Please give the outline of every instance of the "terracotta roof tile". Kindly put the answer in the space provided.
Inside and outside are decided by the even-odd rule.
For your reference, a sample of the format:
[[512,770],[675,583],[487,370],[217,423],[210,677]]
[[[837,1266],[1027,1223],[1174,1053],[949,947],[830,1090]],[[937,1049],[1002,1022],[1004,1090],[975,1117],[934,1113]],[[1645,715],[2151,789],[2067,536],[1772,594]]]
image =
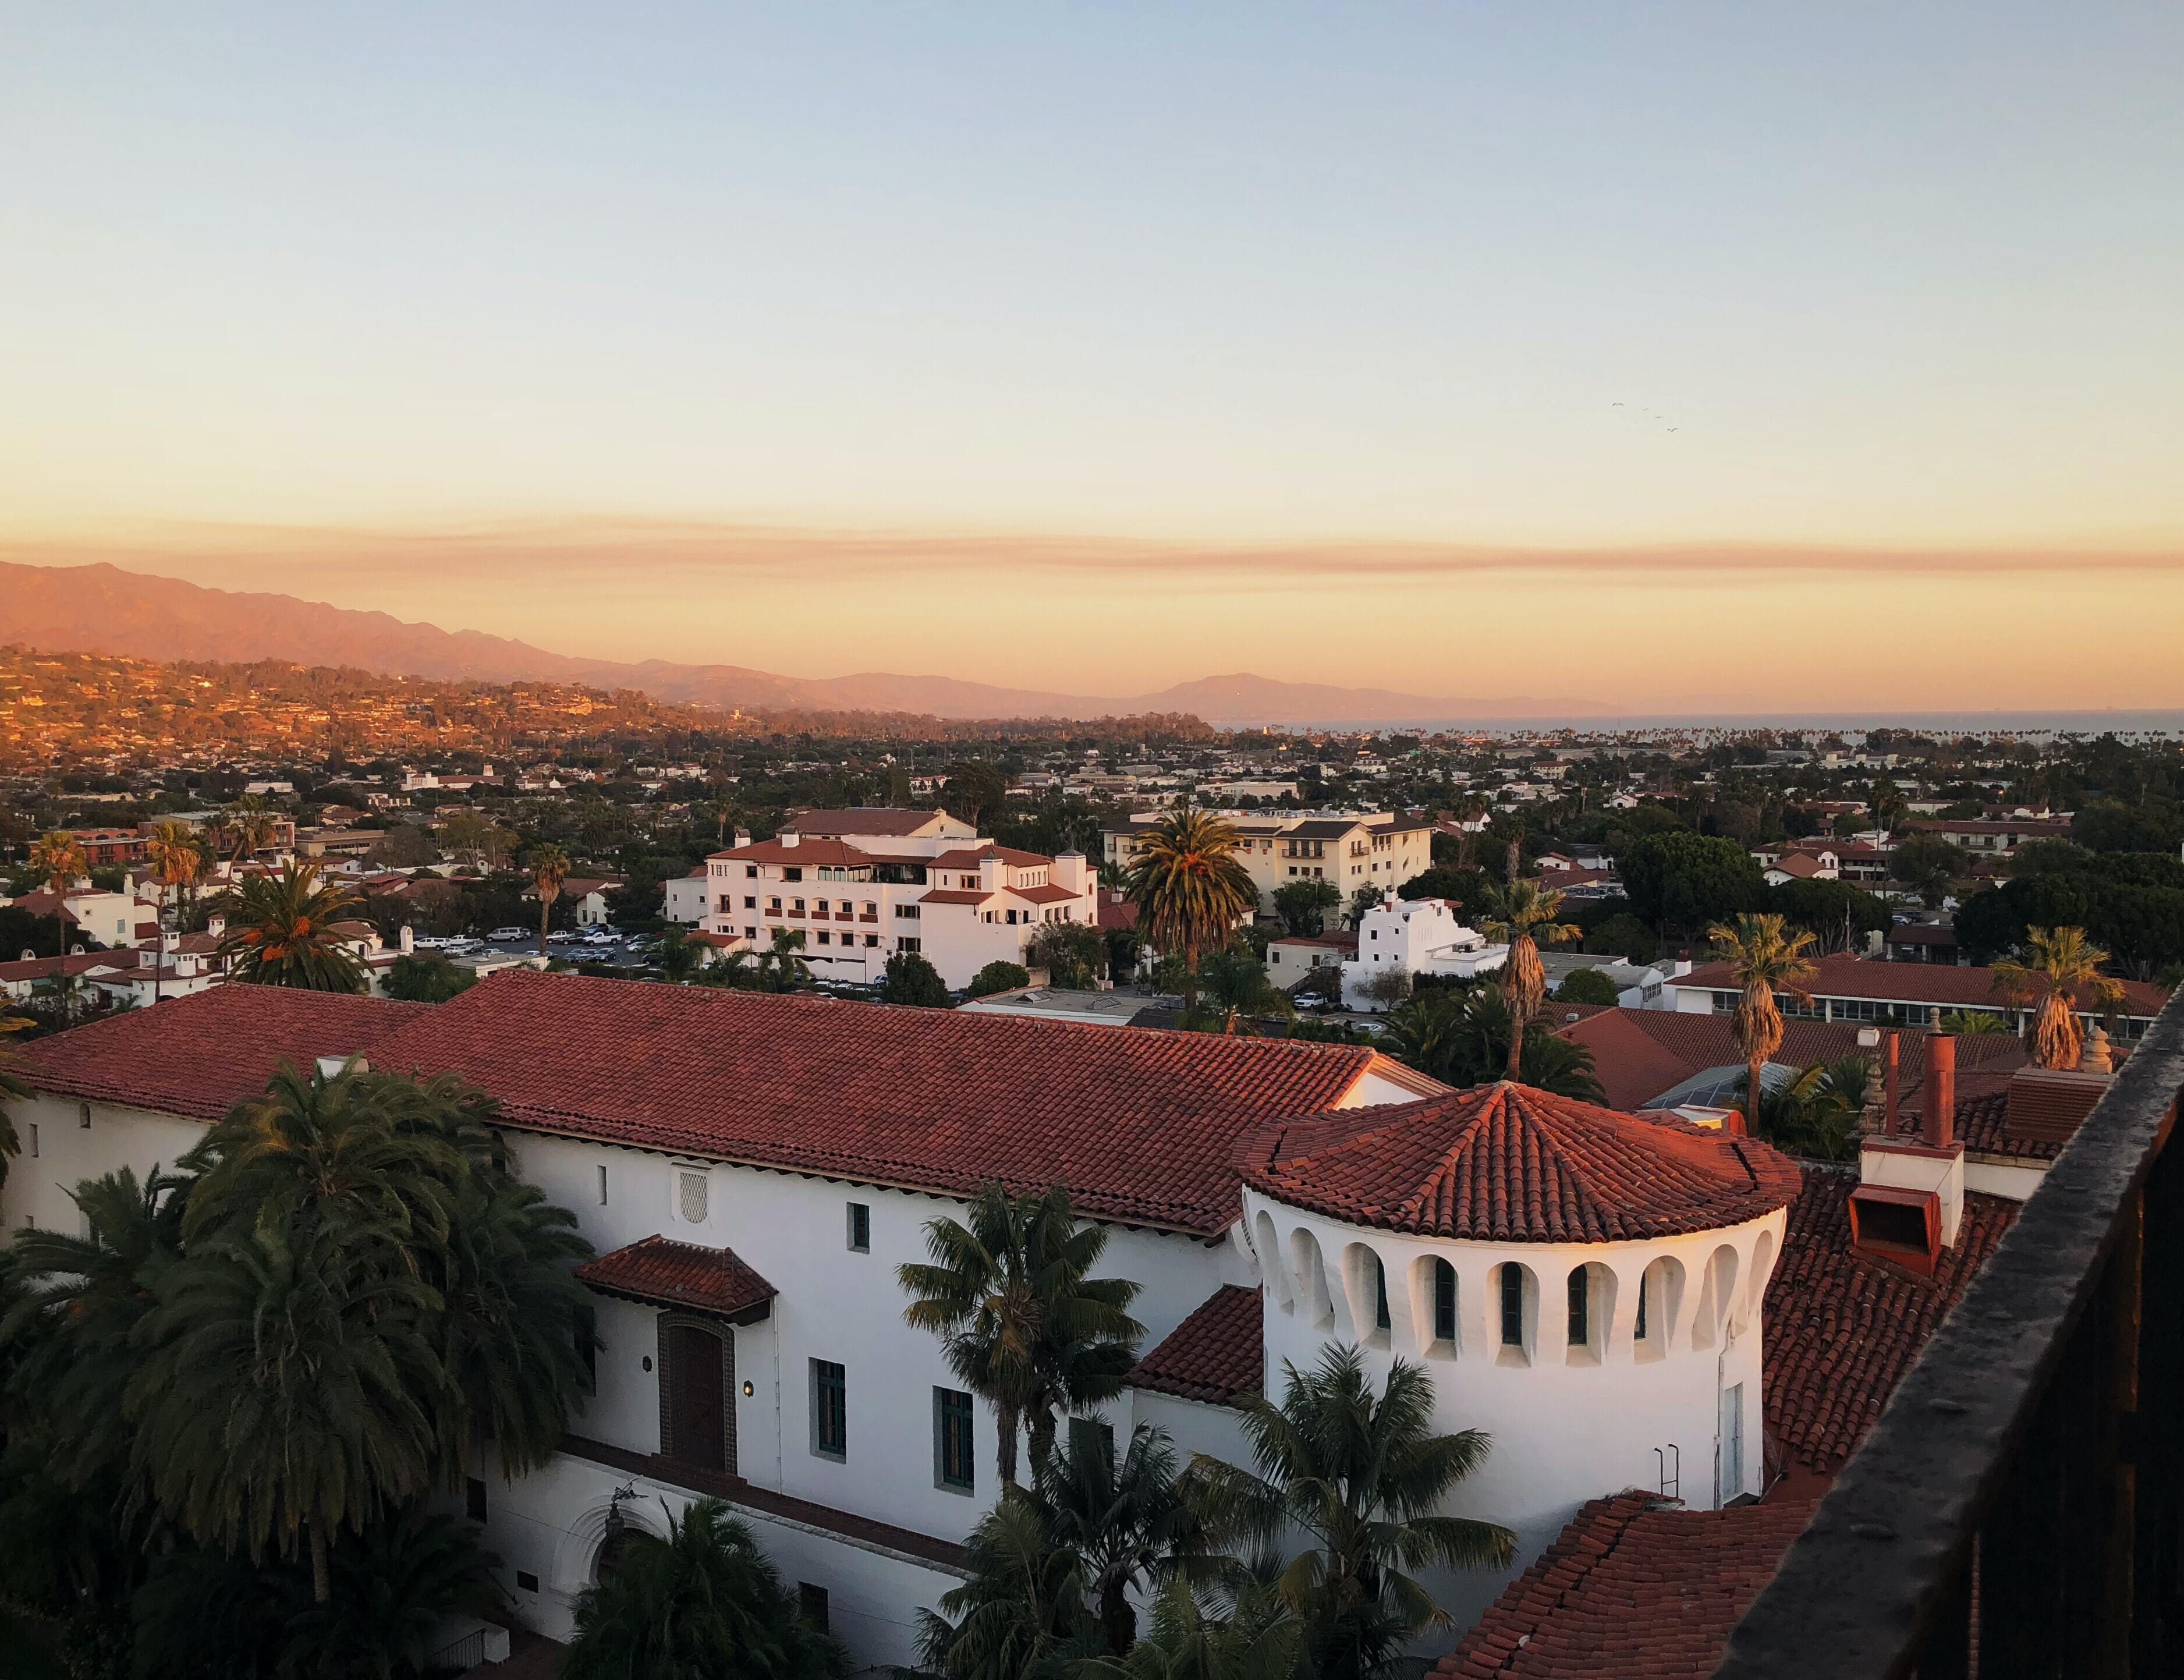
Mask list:
[[[1818,960],[1816,978],[1802,989],[1815,997],[1841,997],[1926,1003],[1951,1007],[2006,1007],[1991,968],[1922,963],[1891,963],[1846,956],[1830,956]],[[2157,1014],[2168,998],[2165,991],[2144,982],[2125,980],[2126,1012],[2147,1018]],[[1721,991],[1736,991],[1737,984],[1724,964],[1713,963],[1669,983],[1672,985]],[[2089,999],[2080,999],[2081,1009],[2094,1008]]]
[[728,1316],[744,1314],[774,1298],[779,1292],[727,1248],[716,1248],[673,1241],[656,1234],[579,1265],[574,1275],[592,1288],[611,1294],[672,1306],[680,1305]]
[[2012,1223],[2018,1204],[2001,1197],[1968,1193],[1957,1244],[1943,1250],[1931,1281],[1854,1253],[1851,1242],[1847,1202],[1858,1180],[1855,1172],[1808,1168],[1802,1191],[1791,1206],[1781,1256],[1769,1285],[1763,1309],[1765,1409],[1769,1437],[1777,1449],[1813,1470],[1832,1473],[1878,1417],[1897,1384]]
[[896,1007],[826,998],[682,988],[515,968],[493,975],[449,1002],[429,1007],[373,1053],[380,1065],[460,1071],[500,1098],[512,1125],[875,1183],[960,1194],[997,1179],[1019,1191],[1067,1182],[1086,1214],[1212,1235],[1237,1217],[1235,1142],[1268,1120],[1330,1108],[1379,1059],[1365,1048],[1112,1029],[1027,1018]]
[[794,828],[800,834],[833,836],[850,834],[902,838],[915,834],[946,814],[938,810],[914,810],[878,807],[841,809],[811,809],[792,812],[783,825]]
[[229,984],[77,1027],[24,1047],[20,1071],[35,1089],[209,1120],[220,1118],[237,1102],[261,1094],[276,1063],[284,1058],[307,1070],[317,1057],[370,1052],[390,1033],[436,1006],[277,987]]
[[1708,1512],[1670,1507],[1650,1493],[1635,1490],[1588,1503],[1552,1545],[1507,1588],[1452,1652],[1431,1670],[1431,1680],[1584,1680],[1585,1676],[1702,1680],[1715,1669],[1732,1630],[1812,1515],[1808,1503],[1763,1503]]
[[1357,1224],[1428,1236],[1514,1242],[1610,1242],[1652,1237],[1736,1225],[1788,1204],[1798,1193],[1797,1168],[1767,1145],[1668,1119],[1620,1113],[1504,1081],[1401,1105],[1340,1113],[1262,1130],[1240,1153],[1245,1181],[1277,1199]]
[[1262,1392],[1264,1357],[1262,1291],[1224,1285],[1186,1317],[1169,1336],[1139,1361],[1126,1380],[1134,1387],[1213,1404],[1226,1404],[1240,1394]]

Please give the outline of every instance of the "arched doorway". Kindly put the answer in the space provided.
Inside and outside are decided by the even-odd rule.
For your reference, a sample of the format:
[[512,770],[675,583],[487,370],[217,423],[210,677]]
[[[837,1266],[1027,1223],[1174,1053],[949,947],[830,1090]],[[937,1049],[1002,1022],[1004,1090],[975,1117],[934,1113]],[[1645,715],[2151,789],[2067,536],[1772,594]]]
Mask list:
[[733,1333],[725,1324],[688,1315],[664,1315],[660,1323],[662,1448],[667,1457],[692,1467],[733,1475],[737,1471],[733,1390],[734,1373]]

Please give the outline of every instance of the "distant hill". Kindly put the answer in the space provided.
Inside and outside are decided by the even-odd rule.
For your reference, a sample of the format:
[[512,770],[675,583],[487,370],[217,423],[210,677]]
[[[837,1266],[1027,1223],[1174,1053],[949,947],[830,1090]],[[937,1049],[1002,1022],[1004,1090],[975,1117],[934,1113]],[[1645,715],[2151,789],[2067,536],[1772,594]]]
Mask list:
[[662,700],[750,710],[896,711],[946,718],[1081,717],[1153,712],[1190,712],[1212,723],[1325,723],[1444,721],[1604,712],[1597,702],[1532,696],[1458,700],[1273,679],[1247,673],[1206,678],[1149,695],[1106,698],[1006,688],[947,678],[872,673],[829,678],[796,678],[731,665],[607,661],[554,653],[512,639],[436,626],[273,594],[231,592],[124,570],[107,563],[52,568],[0,562],[0,644],[153,659],[245,661],[264,659],[358,667],[382,674],[497,682],[535,678],[640,690]]

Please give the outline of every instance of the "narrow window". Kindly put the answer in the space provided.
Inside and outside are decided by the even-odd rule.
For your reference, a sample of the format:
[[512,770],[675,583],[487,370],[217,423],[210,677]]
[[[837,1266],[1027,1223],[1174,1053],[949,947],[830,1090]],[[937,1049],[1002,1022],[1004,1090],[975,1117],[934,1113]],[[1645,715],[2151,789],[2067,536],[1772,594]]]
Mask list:
[[1457,1339],[1456,1275],[1452,1265],[1446,1260],[1436,1259],[1433,1262],[1435,1293],[1435,1332],[1436,1339],[1451,1343]]
[[1650,1291],[1650,1276],[1642,1273],[1640,1280],[1635,1333],[1635,1340],[1646,1341],[1648,1336],[1647,1326],[1648,1297]]
[[827,1588],[809,1582],[800,1581],[798,1584],[799,1617],[807,1627],[822,1633],[829,1630],[829,1606]]
[[975,1465],[973,1455],[973,1412],[972,1398],[967,1393],[935,1387],[935,1426],[936,1478],[939,1487],[967,1493],[975,1491]]
[[814,1359],[811,1363],[813,1453],[817,1455],[839,1459],[846,1458],[846,1373],[843,1365]]
[[1374,1265],[1376,1298],[1376,1325],[1378,1329],[1384,1331],[1391,1330],[1391,1317],[1388,1296],[1384,1264],[1375,1256]]
[[38,1124],[35,1122],[30,1124],[31,1155],[35,1158],[40,1156],[40,1137]]
[[603,1164],[597,1167],[597,1203],[601,1206],[608,1205],[609,1199],[608,1185],[608,1167]]
[[487,1484],[481,1477],[468,1477],[465,1485],[466,1514],[471,1521],[482,1525],[488,1521],[488,1495]]
[[870,1249],[870,1211],[868,1204],[849,1203],[847,1206],[848,1223],[847,1236],[849,1250],[859,1253],[868,1253]]
[[1583,1347],[1589,1344],[1589,1290],[1587,1272],[1584,1267],[1578,1267],[1569,1273],[1568,1281],[1568,1341],[1571,1347]]
[[1501,1317],[1501,1341],[1504,1346],[1521,1347],[1524,1342],[1523,1312],[1523,1275],[1521,1269],[1514,1264],[1505,1264],[1500,1270]]
[[92,1123],[91,1105],[86,1101],[79,1104],[79,1122],[81,1129],[90,1129]]

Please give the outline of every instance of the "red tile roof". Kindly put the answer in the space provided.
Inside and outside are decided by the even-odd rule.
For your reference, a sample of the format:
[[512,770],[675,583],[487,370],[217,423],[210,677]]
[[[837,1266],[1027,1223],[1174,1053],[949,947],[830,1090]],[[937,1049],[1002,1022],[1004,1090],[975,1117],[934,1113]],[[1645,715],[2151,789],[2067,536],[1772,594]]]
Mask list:
[[1788,1204],[1798,1193],[1797,1168],[1767,1145],[1668,1119],[1624,1114],[1504,1081],[1402,1105],[1345,1113],[1265,1129],[1239,1152],[1246,1182],[1274,1198],[1350,1222],[1425,1236],[1515,1242],[1608,1242],[1648,1238],[1737,1225]]
[[1109,888],[1100,888],[1098,896],[1097,924],[1101,930],[1134,929],[1138,919],[1138,905]]
[[790,846],[773,839],[712,852],[709,858],[749,863],[768,862],[819,866],[862,866],[874,860],[860,850],[839,840],[816,836]]
[[[2004,1001],[1996,989],[1993,971],[1991,968],[1917,963],[1877,962],[1847,955],[1819,958],[1817,977],[1802,989],[1815,997],[1841,997],[1929,1003],[1949,1007],[2003,1006]],[[2167,993],[2148,983],[2125,980],[2126,1009],[2130,1014],[2152,1018],[2167,1001]],[[1739,985],[1724,965],[1714,963],[1669,982],[1669,985],[1720,991],[1736,991]],[[2097,1006],[2081,996],[2078,1001],[2081,1010],[2096,1010]]]
[[1983,1194],[1967,1194],[1958,1242],[1942,1252],[1933,1279],[1924,1279],[1885,1262],[1862,1258],[1852,1249],[1847,1203],[1859,1180],[1855,1172],[1808,1168],[1802,1191],[1791,1207],[1782,1253],[1769,1286],[1763,1307],[1765,1404],[1768,1432],[1776,1450],[1813,1470],[1831,1474],[1881,1412],[1894,1387],[2014,1220],[2017,1203]]
[[1646,1493],[1634,1490],[1591,1501],[1431,1672],[1431,1680],[1584,1680],[1584,1677],[1675,1677],[1675,1680],[1702,1680],[1714,1671],[1734,1627],[1812,1515],[1808,1503],[1765,1503],[1708,1512],[1675,1508]]
[[744,1314],[774,1298],[780,1292],[727,1248],[716,1248],[673,1241],[655,1234],[577,1266],[574,1275],[590,1287],[604,1292],[671,1306],[682,1306],[727,1316]]
[[982,904],[997,894],[972,890],[934,890],[924,893],[916,901],[921,904],[930,903],[975,906]]
[[118,956],[126,957],[134,954],[103,950],[70,954],[63,957],[35,957],[0,963],[0,981],[15,983],[50,978],[58,963],[69,974],[81,973],[86,969],[115,962]]
[[1014,896],[1037,903],[1049,903],[1073,901],[1080,896],[1078,893],[1058,884],[1050,883],[1045,885],[1028,887],[1013,887],[1009,890]]
[[1259,1289],[1223,1285],[1183,1320],[1177,1329],[1139,1360],[1126,1379],[1132,1387],[1213,1404],[1227,1404],[1239,1394],[1262,1393],[1263,1380],[1262,1293]]
[[209,1120],[220,1118],[235,1102],[261,1094],[277,1063],[285,1058],[307,1071],[318,1056],[370,1052],[391,1033],[436,1006],[277,987],[230,984],[74,1028],[24,1047],[19,1071],[34,1089]]
[[1212,1235],[1237,1217],[1235,1142],[1268,1120],[1329,1108],[1384,1060],[1363,1047],[1112,1029],[1036,1019],[894,1007],[809,996],[716,991],[514,968],[492,976],[451,1002],[426,1008],[373,1052],[377,1064],[460,1072],[501,1099],[511,1125],[866,1182],[961,1194],[997,1179],[1020,1191],[1067,1182],[1087,1214]]

